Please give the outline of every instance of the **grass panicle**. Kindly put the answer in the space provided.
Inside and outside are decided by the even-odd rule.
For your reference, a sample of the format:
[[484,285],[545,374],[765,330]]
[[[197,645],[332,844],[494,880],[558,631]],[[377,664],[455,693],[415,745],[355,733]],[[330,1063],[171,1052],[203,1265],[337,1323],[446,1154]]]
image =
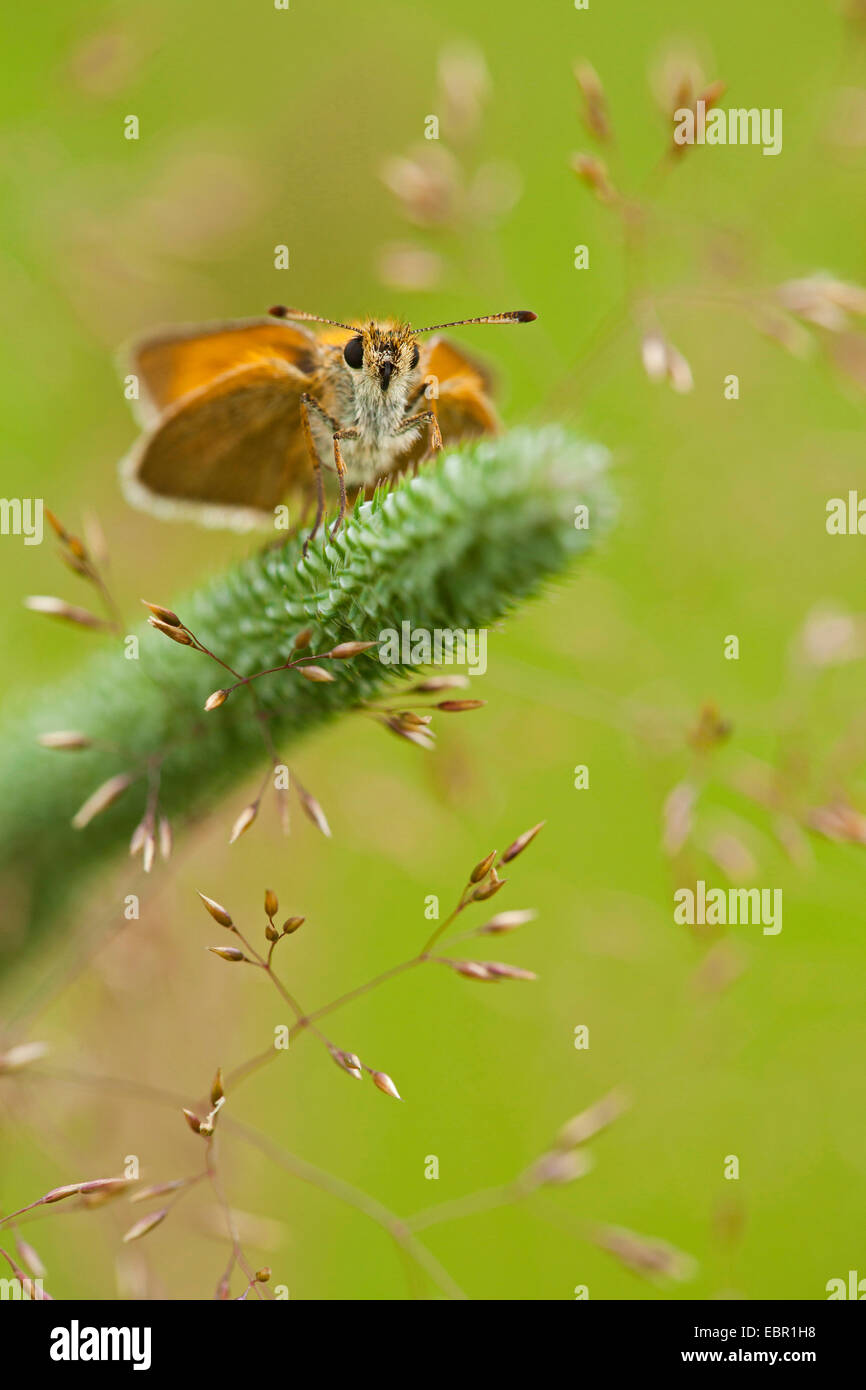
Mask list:
[[[300,537],[255,553],[175,604],[185,623],[233,669],[248,674],[279,666],[298,647],[325,654],[350,643],[376,642],[382,629],[399,630],[404,620],[424,629],[481,629],[507,613],[601,537],[614,509],[605,476],[606,452],[557,426],[521,429],[446,453],[394,487],[357,503],[341,533],[302,556]],[[169,641],[145,623],[138,631],[140,659],[127,660],[122,639],[91,657],[68,682],[31,700],[25,716],[3,730],[0,778],[0,872],[11,872],[29,887],[31,925],[51,919],[66,900],[70,881],[128,842],[142,816],[149,785],[158,777],[160,814],[175,824],[213,804],[222,791],[263,761],[262,724],[282,753],[314,729],[376,695],[405,669],[381,664],[375,651],[352,648],[352,658],[329,663],[337,679],[327,683],[301,681],[295,671],[279,670],[254,682],[255,702],[241,689],[221,708],[203,710],[215,687],[212,664],[199,652]],[[58,729],[77,732],[65,750],[44,746],[44,735]],[[589,528],[575,526],[575,507],[589,507]],[[174,628],[177,615],[167,609],[162,621]]]

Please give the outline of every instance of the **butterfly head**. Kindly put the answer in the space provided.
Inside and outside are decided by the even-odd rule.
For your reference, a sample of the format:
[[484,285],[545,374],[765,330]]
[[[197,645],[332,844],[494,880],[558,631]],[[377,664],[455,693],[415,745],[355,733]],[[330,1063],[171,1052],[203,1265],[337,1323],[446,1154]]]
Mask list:
[[269,311],[275,317],[319,322],[346,329],[352,334],[342,348],[343,362],[352,376],[356,394],[369,397],[378,392],[381,397],[406,397],[411,376],[419,366],[420,351],[417,339],[422,334],[440,329],[469,324],[492,323],[520,323],[533,321],[537,316],[529,310],[513,311],[433,325],[420,329],[401,323],[370,320],[360,325],[349,325],[298,310],[277,306]]
[[412,329],[408,325],[379,323],[372,321],[359,328],[343,347],[343,360],[350,372],[364,379],[367,389],[376,389],[384,394],[401,389],[419,364],[420,350]]

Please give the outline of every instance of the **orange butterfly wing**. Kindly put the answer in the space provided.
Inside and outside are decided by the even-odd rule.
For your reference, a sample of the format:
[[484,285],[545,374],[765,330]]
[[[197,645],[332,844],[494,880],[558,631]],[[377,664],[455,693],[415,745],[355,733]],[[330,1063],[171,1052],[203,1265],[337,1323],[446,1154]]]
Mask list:
[[[498,432],[499,421],[488,392],[492,385],[490,375],[484,366],[464,354],[461,348],[445,339],[434,338],[429,343],[422,367],[425,378],[436,377],[438,397],[431,401],[421,398],[416,409],[420,411],[430,406],[435,409],[445,446],[465,439]],[[400,465],[401,469],[424,456],[429,446],[426,430]]]
[[469,378],[455,377],[440,384],[438,400],[434,404],[444,444],[454,443],[460,440],[499,432],[499,419],[489,398],[478,390],[474,381]]
[[287,361],[273,358],[234,368],[186,395],[165,411],[154,428],[144,435],[120,467],[124,491],[131,504],[170,519],[191,519],[206,525],[244,529],[261,524],[310,471],[300,419],[300,398],[310,379]]
[[469,377],[481,392],[488,394],[493,390],[493,377],[486,365],[465,353],[462,346],[440,337],[433,337],[426,347],[425,375],[435,375],[441,383],[456,377]]
[[269,318],[262,318],[176,328],[150,334],[134,343],[129,351],[130,369],[139,379],[140,391],[139,414],[144,424],[153,425],[167,407],[226,373],[239,367],[276,359],[289,363],[305,376],[314,372],[318,357],[318,339],[306,329]]

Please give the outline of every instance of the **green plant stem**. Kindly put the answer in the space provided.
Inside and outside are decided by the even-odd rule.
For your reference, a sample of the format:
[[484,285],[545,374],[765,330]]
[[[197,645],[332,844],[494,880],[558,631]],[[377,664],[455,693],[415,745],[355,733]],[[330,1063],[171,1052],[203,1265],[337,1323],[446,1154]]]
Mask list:
[[[221,663],[246,677],[286,662],[298,632],[311,627],[310,653],[321,653],[346,640],[377,641],[384,629],[481,629],[500,618],[599,539],[612,515],[605,451],[553,425],[482,440],[445,454],[370,501],[358,502],[336,540],[323,542],[302,559],[300,538],[262,550],[173,605],[180,617]],[[129,659],[120,639],[88,660],[68,682],[34,698],[26,714],[3,729],[0,757],[0,872],[16,881],[15,896],[29,904],[25,917],[29,929],[56,918],[76,877],[97,867],[123,846],[145,811],[148,789],[158,769],[158,810],[176,825],[213,804],[222,791],[263,761],[272,761],[261,735],[281,754],[312,730],[372,698],[407,668],[382,664],[375,649],[327,666],[335,681],[316,684],[287,669],[257,679],[252,691],[237,689],[220,708],[204,713],[204,700],[219,684],[219,670],[207,656],[142,626],[137,659]],[[79,832],[70,826],[74,813],[101,782],[123,772],[135,779],[115,803]],[[97,740],[97,746],[76,753],[38,747],[38,735],[60,729],[79,731]],[[589,528],[575,527],[575,506],[589,506]],[[4,938],[19,947],[31,930]]]

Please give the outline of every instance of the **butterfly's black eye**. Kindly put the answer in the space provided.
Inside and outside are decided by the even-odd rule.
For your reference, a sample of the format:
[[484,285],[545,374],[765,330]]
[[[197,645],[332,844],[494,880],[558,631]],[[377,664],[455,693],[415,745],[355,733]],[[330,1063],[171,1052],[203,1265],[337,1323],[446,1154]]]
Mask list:
[[410,363],[410,370],[414,370],[418,365],[420,355],[418,346],[416,344],[413,349],[412,357]]
[[362,367],[363,363],[363,339],[359,336],[351,339],[345,345],[343,354],[347,365],[354,369],[358,369]]

